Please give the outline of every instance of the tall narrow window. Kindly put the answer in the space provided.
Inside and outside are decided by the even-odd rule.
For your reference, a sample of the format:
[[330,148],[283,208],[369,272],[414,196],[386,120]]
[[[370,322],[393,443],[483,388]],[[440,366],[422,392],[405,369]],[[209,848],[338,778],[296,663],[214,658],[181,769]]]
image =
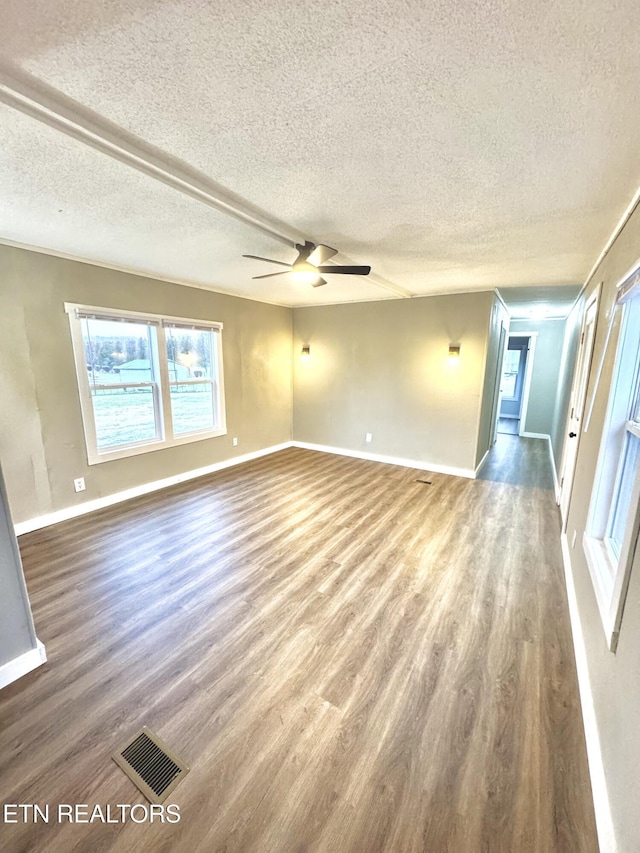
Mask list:
[[585,551],[609,647],[613,652],[616,647],[631,566],[637,545],[640,514],[640,274],[636,273],[621,283],[617,301],[623,313],[613,377],[584,542]]
[[65,305],[70,321],[89,464],[93,464],[223,434],[226,430],[224,407],[221,324],[75,305]]
[[217,333],[208,328],[195,328],[182,325],[165,323],[167,360],[170,390],[173,432],[177,435],[214,430],[219,416],[219,405],[217,384],[215,378],[217,374],[217,349],[214,338]]
[[626,432],[617,483],[614,494],[614,500],[608,526],[607,540],[616,561],[620,558],[631,509],[634,481],[639,468],[640,452],[640,422],[636,419],[630,419],[625,428]]
[[157,344],[155,328],[147,323],[137,323],[93,317],[81,317],[81,323],[85,358],[92,404],[97,452],[118,448],[125,448],[160,440],[162,435],[157,375],[153,355]]

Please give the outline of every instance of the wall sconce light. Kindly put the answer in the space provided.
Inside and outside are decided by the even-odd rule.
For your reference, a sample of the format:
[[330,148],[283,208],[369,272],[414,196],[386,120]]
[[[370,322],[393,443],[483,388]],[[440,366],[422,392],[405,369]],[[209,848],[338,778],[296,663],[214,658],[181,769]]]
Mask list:
[[306,345],[302,346],[301,354],[301,358],[306,360],[310,358],[310,347],[309,345]]
[[449,361],[455,362],[459,359],[460,355],[460,345],[449,345]]

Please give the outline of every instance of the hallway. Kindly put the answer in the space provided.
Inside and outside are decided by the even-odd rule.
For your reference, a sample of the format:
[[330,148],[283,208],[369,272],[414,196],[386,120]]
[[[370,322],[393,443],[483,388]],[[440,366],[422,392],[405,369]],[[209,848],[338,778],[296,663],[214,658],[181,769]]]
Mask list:
[[554,485],[548,441],[537,438],[526,438],[499,432],[495,444],[489,453],[476,479],[519,486],[552,490]]

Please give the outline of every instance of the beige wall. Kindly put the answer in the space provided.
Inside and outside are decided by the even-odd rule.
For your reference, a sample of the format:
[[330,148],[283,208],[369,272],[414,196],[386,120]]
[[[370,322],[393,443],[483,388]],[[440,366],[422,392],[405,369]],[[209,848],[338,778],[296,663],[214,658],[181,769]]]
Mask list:
[[[0,377],[0,453],[15,523],[287,441],[291,439],[291,309],[162,282],[0,245],[0,344],[3,368]],[[66,301],[224,322],[223,345],[228,435],[91,466],[87,462],[68,319],[63,309]],[[86,478],[86,492],[75,494],[72,480],[77,477]],[[232,436],[239,437],[238,448],[232,448]]]
[[[640,777],[640,626],[640,549],[636,550],[616,654],[608,651],[592,584],[582,546],[613,369],[619,326],[618,318],[608,349],[601,380],[598,387],[592,419],[587,432],[581,432],[574,484],[567,522],[567,535],[570,546],[575,533],[575,547],[569,548],[581,625],[586,647],[587,662],[615,832],[619,853],[636,853],[640,848],[640,811],[638,807],[638,789]],[[601,358],[616,284],[640,256],[640,211],[636,211],[591,279],[586,294],[587,298],[599,282],[603,281],[593,362],[587,397],[589,403],[594,390],[595,369]]]
[[[489,321],[494,297],[492,292],[293,309],[294,395],[293,435],[296,441],[391,456],[473,471],[475,465]],[[449,363],[448,344],[461,344],[459,364]],[[311,346],[311,357],[306,362],[298,357],[303,343]],[[367,431],[373,434],[372,443],[364,443]]]

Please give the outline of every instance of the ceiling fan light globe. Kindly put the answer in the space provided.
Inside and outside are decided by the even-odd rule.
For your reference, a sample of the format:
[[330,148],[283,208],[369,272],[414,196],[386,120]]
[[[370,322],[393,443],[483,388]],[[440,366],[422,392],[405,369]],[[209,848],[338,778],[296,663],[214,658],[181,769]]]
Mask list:
[[292,266],[292,271],[298,273],[313,273],[316,275],[318,275],[317,267],[307,261],[296,261]]
[[312,284],[318,280],[319,274],[317,270],[309,265],[310,269],[302,269],[294,268],[292,271],[292,276],[297,283],[306,284]]

